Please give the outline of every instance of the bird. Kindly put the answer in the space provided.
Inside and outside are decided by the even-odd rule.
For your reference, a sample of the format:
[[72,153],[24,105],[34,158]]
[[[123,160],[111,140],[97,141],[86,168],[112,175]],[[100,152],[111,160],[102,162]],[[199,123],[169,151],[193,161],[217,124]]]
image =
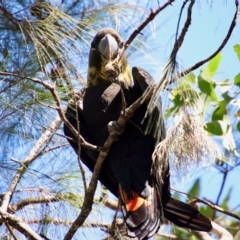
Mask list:
[[[211,221],[194,206],[171,197],[170,186],[170,175],[169,160],[165,159],[161,173],[161,181],[157,176],[152,157],[156,144],[156,140],[150,130],[147,134],[145,130],[147,122],[143,120],[147,107],[148,101],[143,102],[122,129],[117,121],[125,103],[127,108],[144,94],[146,89],[154,84],[154,80],[147,71],[139,67],[133,67],[131,71],[124,49],[124,43],[118,32],[111,28],[103,28],[97,32],[91,43],[89,55],[87,85],[83,100],[82,107],[69,103],[66,112],[66,117],[75,129],[80,129],[80,133],[86,141],[97,146],[103,146],[112,130],[119,135],[113,144],[102,166],[99,177],[99,181],[114,195],[119,199],[128,237],[133,240],[151,239],[159,229],[165,218],[180,227],[200,231],[210,232],[212,228]],[[80,151],[80,159],[89,169],[93,171],[99,152],[88,148],[83,145]],[[69,128],[64,123],[64,133],[70,144],[78,155],[79,145],[76,138]],[[161,135],[158,139],[158,143],[166,137],[164,121],[161,121],[161,125],[156,127],[161,128]],[[153,113],[163,118],[160,101],[160,107],[156,106]]]

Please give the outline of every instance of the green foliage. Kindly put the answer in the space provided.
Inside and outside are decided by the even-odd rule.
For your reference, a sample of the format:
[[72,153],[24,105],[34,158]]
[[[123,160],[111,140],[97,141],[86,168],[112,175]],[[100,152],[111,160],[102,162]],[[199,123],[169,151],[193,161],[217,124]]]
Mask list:
[[212,208],[208,206],[204,206],[204,205],[200,207],[199,210],[200,212],[210,218],[212,218],[213,214],[213,212],[214,212]]
[[237,129],[240,133],[240,121],[238,121],[237,125]]
[[240,87],[240,73],[236,75],[234,79],[234,84],[239,87]]
[[198,86],[200,91],[208,96],[209,96],[211,101],[217,101],[217,97],[214,88],[215,88],[215,84],[211,77],[211,75],[208,69],[203,69],[198,77]]
[[191,196],[198,197],[200,193],[200,189],[201,191],[200,186],[200,179],[198,179],[200,178],[196,179],[194,183],[193,184],[193,185],[188,192],[189,195]]
[[234,50],[236,53],[239,60],[240,62],[240,44],[236,44],[235,46],[234,44]]
[[219,53],[208,63],[207,68],[206,68],[210,76],[214,76],[216,74],[219,67],[220,63],[222,59],[222,55],[223,54]]
[[226,134],[228,130],[228,124],[227,126],[226,122],[222,121],[211,121],[213,122],[209,122],[205,124],[204,129],[210,133],[218,136],[221,136]]

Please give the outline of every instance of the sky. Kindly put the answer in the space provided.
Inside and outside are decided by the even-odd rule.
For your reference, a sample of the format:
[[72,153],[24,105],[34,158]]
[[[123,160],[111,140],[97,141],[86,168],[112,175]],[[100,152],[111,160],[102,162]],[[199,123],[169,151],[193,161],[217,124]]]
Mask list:
[[[182,64],[183,69],[188,68],[197,62],[209,56],[219,47],[226,35],[234,15],[235,9],[235,1],[226,0],[210,1],[198,0],[193,8],[192,21],[191,25],[188,31],[183,45],[180,50],[178,55]],[[176,29],[176,25],[179,15],[179,10],[183,1],[175,1],[174,5],[169,7],[165,10],[156,19],[152,27],[156,33],[149,37],[147,44],[154,47],[153,52],[150,48],[150,53],[159,63],[151,73],[156,79],[159,75],[158,65],[162,66],[168,58],[174,43]],[[200,169],[189,175],[188,179],[177,186],[178,189],[187,191],[192,185],[197,177],[201,177],[201,197],[205,197],[215,203],[222,179],[222,175],[214,168]],[[222,59],[219,70],[215,78],[217,80],[233,79],[240,71],[240,63],[232,47],[236,44],[240,44],[240,25],[238,24],[235,28],[230,39],[222,51]],[[229,173],[223,193],[222,198],[227,194],[229,188],[233,188],[230,203],[230,207],[236,207],[239,203],[239,185],[240,179],[239,168]],[[181,27],[184,22],[188,5],[186,5],[181,22]],[[202,67],[194,72],[197,76]],[[157,6],[153,7],[155,10]],[[179,28],[181,32],[182,27]]]
[[[208,0],[197,0],[193,9],[192,22],[178,55],[181,62],[182,69],[186,69],[193,65],[197,62],[206,58],[216,51],[224,39],[229,28],[235,12],[235,1],[231,0],[220,0],[214,1]],[[183,1],[174,1],[173,6],[170,6],[157,16],[154,21],[149,24],[140,34],[147,35],[145,48],[140,55],[129,55],[129,62],[131,66],[139,66],[149,71],[156,81],[159,79],[159,75],[171,52],[175,38],[176,27],[181,7]],[[172,184],[172,188],[187,192],[198,178],[201,178],[200,187],[200,197],[215,202],[221,186],[223,175],[215,168],[210,166],[207,168],[198,168],[191,172],[183,179],[173,179]],[[222,51],[222,59],[218,73],[213,77],[217,80],[233,79],[240,71],[240,63],[233,49],[234,44],[240,44],[240,25],[238,24],[235,28],[230,39]],[[240,169],[236,168],[235,170],[229,172],[226,183],[221,196],[220,201],[225,197],[230,189],[232,189],[231,197],[229,201],[229,206],[233,209],[240,204],[239,195]],[[151,1],[145,11],[146,18],[151,8],[156,10],[158,1]],[[188,3],[184,10],[180,28],[180,33],[185,20]],[[204,66],[194,72],[196,77]],[[138,25],[131,27],[132,31],[136,29]],[[146,1],[141,0],[139,3],[146,4]],[[166,1],[159,1],[162,4]],[[148,33],[151,29],[151,34]]]

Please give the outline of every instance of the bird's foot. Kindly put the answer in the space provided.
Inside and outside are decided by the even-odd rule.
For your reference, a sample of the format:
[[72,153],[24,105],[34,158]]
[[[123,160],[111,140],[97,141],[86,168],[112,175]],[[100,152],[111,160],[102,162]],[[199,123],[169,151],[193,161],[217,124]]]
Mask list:
[[124,127],[120,126],[120,124],[116,121],[110,121],[108,124],[108,130],[110,134],[113,133],[118,134],[116,135],[121,135],[123,133],[124,129]]

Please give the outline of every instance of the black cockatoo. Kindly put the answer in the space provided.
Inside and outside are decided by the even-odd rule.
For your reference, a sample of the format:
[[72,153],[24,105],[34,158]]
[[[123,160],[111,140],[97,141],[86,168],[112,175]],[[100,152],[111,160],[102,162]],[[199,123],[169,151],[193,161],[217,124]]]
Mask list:
[[[76,129],[80,129],[81,135],[89,142],[98,146],[102,146],[109,135],[109,131],[119,131],[120,133],[117,141],[113,143],[109,153],[103,164],[99,178],[100,182],[120,200],[124,218],[128,231],[128,237],[135,239],[149,239],[157,232],[164,217],[178,226],[198,231],[205,231],[209,232],[212,228],[210,220],[202,214],[193,206],[171,198],[170,187],[170,175],[168,162],[162,170],[161,176],[162,182],[156,178],[156,170],[153,166],[152,156],[156,142],[152,133],[144,134],[146,124],[142,123],[147,107],[147,102],[143,103],[137,110],[134,115],[127,123],[124,129],[118,129],[117,120],[123,107],[123,103],[120,88],[122,88],[127,106],[128,106],[141,96],[148,86],[153,83],[152,77],[143,69],[136,67],[133,68],[131,74],[126,56],[123,51],[124,44],[118,33],[114,29],[104,28],[97,33],[92,42],[89,57],[88,79],[86,91],[83,100],[83,108],[76,109],[70,103],[67,110],[66,116],[69,121]],[[83,163],[92,171],[99,153],[81,146],[80,156]],[[78,142],[73,140],[75,138],[71,131],[64,124],[64,132],[66,136],[73,139],[69,141],[74,150],[78,153]],[[160,141],[165,138],[164,124],[162,122],[161,131]],[[111,68],[116,69],[119,81],[115,82],[115,78]],[[154,114],[162,115],[161,110],[156,107]]]

